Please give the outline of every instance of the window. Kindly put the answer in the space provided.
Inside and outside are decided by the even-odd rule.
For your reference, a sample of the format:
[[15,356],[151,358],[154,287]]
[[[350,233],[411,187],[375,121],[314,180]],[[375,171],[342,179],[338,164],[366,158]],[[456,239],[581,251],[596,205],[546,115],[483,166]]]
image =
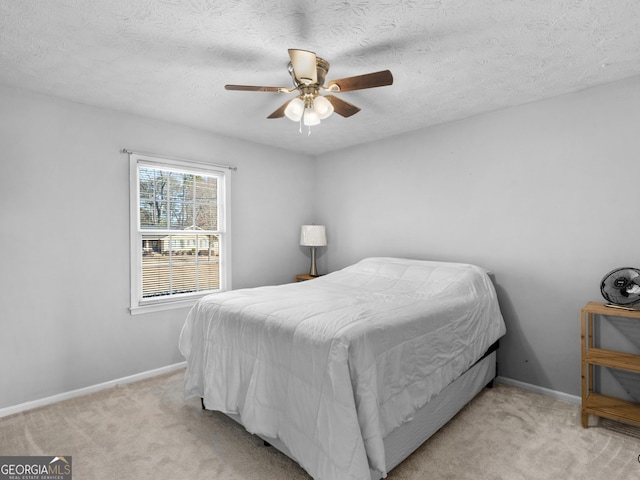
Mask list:
[[229,275],[227,257],[228,234],[225,229],[227,197],[228,193],[227,175],[222,168],[180,160],[175,160],[130,153],[131,183],[131,313],[139,313],[192,304],[202,295],[228,288]]

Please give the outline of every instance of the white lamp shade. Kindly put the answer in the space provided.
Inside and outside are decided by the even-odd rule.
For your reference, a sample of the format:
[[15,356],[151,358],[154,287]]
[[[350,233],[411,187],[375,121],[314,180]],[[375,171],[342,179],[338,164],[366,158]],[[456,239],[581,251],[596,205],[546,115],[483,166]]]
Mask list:
[[327,245],[325,225],[304,225],[301,227],[300,244],[302,246],[308,246],[312,247],[325,246]]
[[309,126],[317,125],[320,124],[320,119],[318,115],[314,109],[312,108],[305,108],[304,110],[303,121],[304,125]]
[[313,102],[313,107],[318,116],[321,121],[327,118],[332,114],[334,110],[333,106],[329,100],[322,96],[317,96]]
[[285,109],[284,113],[286,117],[293,121],[299,121],[301,118],[305,110],[305,106],[303,101],[298,97],[291,100]]

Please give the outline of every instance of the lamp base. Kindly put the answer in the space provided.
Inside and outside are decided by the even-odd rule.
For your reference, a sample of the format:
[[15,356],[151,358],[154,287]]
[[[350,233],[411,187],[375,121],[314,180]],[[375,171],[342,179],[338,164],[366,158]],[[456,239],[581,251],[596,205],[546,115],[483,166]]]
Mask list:
[[315,277],[319,276],[316,265],[316,247],[310,247],[311,253],[311,263],[309,275]]

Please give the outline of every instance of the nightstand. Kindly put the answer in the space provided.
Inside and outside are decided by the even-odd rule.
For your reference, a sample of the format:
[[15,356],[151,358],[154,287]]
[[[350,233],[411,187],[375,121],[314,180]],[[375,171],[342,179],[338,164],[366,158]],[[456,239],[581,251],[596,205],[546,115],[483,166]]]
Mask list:
[[618,421],[631,422],[640,425],[640,404],[627,401],[598,393],[594,391],[594,366],[598,366],[623,370],[640,373],[640,355],[631,354],[597,347],[594,344],[594,323],[600,316],[623,317],[636,319],[640,321],[640,311],[631,311],[609,307],[597,302],[590,302],[581,310],[582,378],[582,427],[588,427],[588,414],[604,417]]
[[308,274],[298,274],[300,275],[296,275],[295,280],[297,282],[305,281],[307,280],[311,280],[318,277],[316,277]]

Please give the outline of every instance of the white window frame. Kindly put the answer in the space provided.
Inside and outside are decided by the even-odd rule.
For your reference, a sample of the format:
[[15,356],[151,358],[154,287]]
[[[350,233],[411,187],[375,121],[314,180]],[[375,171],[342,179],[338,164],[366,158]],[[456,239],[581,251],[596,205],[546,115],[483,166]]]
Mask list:
[[[225,291],[231,289],[230,236],[228,217],[230,201],[230,173],[223,167],[188,160],[134,153],[130,153],[130,268],[131,272],[130,285],[131,292],[130,301],[130,313],[134,315],[191,306],[200,298],[211,293]],[[142,298],[142,234],[149,233],[140,228],[140,209],[139,205],[140,193],[139,168],[140,165],[184,172],[207,175],[214,175],[220,178],[218,190],[218,229],[216,233],[219,239],[219,289],[156,297]]]

